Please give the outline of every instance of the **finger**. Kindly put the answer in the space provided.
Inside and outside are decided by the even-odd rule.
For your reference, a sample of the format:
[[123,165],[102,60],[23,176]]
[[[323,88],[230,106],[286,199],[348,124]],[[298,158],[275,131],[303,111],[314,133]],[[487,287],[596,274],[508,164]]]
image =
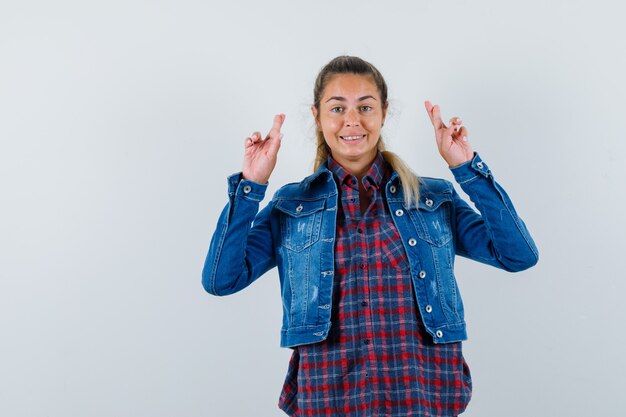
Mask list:
[[466,127],[463,127],[459,130],[457,138],[462,141],[467,141],[468,131]]
[[466,137],[467,135],[467,130],[465,127],[461,127],[453,132],[452,135],[452,139],[455,141],[463,141],[463,137]]
[[459,137],[459,133],[461,128],[461,122],[460,118],[456,117],[452,117],[449,122],[450,126],[448,129],[449,133],[453,136],[453,139],[457,139]]
[[433,105],[428,100],[426,104],[429,116],[435,130],[438,130],[442,128],[447,129],[447,126],[443,122],[440,115],[440,107],[437,105]]
[[280,147],[283,135],[282,132],[278,137],[271,140],[270,143],[270,150],[272,154],[276,155]]
[[427,99],[424,103],[427,113],[431,121],[431,123],[433,122],[433,118],[431,113],[432,111],[433,106],[431,102],[428,100]]
[[280,130],[283,124],[285,119],[285,115],[283,114],[279,114],[274,116],[273,125],[269,133],[268,132],[268,137],[275,137],[279,138],[280,134]]
[[261,140],[261,133],[259,131],[254,131],[250,137],[254,143],[255,143]]
[[433,125],[436,129],[443,128],[447,128],[443,122],[440,115],[440,109],[439,105],[434,105],[432,109],[432,115]]

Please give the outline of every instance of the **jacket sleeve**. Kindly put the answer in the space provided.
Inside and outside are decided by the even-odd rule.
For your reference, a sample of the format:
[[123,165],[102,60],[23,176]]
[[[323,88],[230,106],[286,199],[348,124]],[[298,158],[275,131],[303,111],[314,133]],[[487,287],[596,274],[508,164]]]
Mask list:
[[510,199],[502,187],[495,181],[491,172],[476,152],[474,158],[462,165],[451,169],[456,180],[474,203],[480,214],[473,209],[453,190],[453,201],[455,208],[456,229],[455,236],[456,254],[512,272],[522,271],[535,265],[538,260],[538,250],[526,226],[516,212]]
[[212,237],[202,274],[202,283],[205,290],[214,295],[228,295],[242,290],[270,269],[276,265],[271,229],[271,218],[272,202],[258,213],[259,205],[265,194],[267,186],[243,179],[239,173],[228,177],[228,189],[229,201],[223,210],[219,218],[216,229]]

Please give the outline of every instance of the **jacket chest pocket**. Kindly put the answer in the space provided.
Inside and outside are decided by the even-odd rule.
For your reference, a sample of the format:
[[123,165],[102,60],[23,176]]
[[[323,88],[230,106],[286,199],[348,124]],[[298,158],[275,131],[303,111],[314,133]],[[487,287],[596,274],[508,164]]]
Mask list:
[[276,204],[276,208],[281,211],[281,235],[282,245],[290,250],[298,252],[302,251],[318,241],[319,240],[323,209],[326,201],[322,199],[313,201],[287,200],[281,200]]
[[409,210],[410,216],[414,224],[419,237],[431,244],[437,246],[442,246],[449,242],[452,237],[451,222],[451,209],[452,199],[449,194],[431,195],[421,196],[419,204],[419,210]]

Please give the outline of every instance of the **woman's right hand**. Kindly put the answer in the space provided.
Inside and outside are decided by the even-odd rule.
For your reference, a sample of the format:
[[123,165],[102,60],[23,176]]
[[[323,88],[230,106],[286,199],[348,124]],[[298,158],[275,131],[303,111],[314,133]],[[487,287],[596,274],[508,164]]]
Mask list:
[[262,184],[266,184],[275,166],[278,152],[280,145],[282,136],[280,130],[285,119],[285,114],[279,114],[274,117],[273,126],[264,140],[262,140],[260,132],[255,132],[249,137],[245,138],[245,147],[243,169],[242,174],[244,179],[253,181]]

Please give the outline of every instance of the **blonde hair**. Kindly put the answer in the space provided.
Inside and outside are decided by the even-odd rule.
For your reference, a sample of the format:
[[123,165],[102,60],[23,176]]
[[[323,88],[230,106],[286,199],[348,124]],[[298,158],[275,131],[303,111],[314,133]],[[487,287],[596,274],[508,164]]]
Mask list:
[[[314,105],[320,115],[320,101],[327,83],[332,76],[339,74],[354,74],[371,76],[379,92],[382,103],[387,103],[387,85],[381,73],[370,63],[360,58],[351,56],[338,56],[332,60],[321,69],[316,79],[314,90]],[[390,164],[393,169],[398,175],[403,188],[406,206],[419,202],[419,182],[418,178],[400,157],[395,153],[387,151],[382,136],[378,138],[377,148],[382,154],[386,162]],[[326,143],[323,133],[318,126],[316,130],[316,154],[314,162],[314,170],[318,169],[326,160],[330,153],[330,149]]]

